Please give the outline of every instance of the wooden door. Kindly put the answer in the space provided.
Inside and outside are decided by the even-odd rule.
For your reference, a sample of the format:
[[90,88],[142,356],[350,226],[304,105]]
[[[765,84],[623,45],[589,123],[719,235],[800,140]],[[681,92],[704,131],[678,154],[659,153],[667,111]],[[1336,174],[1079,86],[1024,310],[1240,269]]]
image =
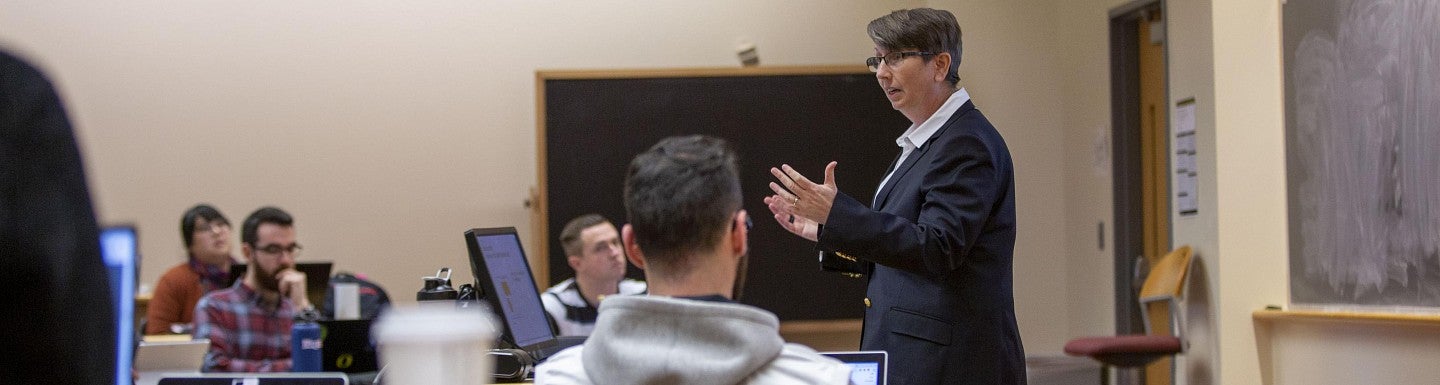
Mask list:
[[[1169,133],[1166,75],[1164,20],[1159,4],[1142,11],[1142,16],[1136,19],[1135,26],[1138,30],[1139,81],[1141,165],[1142,234],[1143,254],[1149,266],[1155,266],[1159,258],[1170,251],[1169,183],[1170,155],[1168,143]],[[1171,383],[1172,373],[1171,358],[1166,358],[1146,366],[1145,383],[1151,385],[1167,385]],[[1169,333],[1168,309],[1163,305],[1144,309],[1153,327],[1152,333]]]

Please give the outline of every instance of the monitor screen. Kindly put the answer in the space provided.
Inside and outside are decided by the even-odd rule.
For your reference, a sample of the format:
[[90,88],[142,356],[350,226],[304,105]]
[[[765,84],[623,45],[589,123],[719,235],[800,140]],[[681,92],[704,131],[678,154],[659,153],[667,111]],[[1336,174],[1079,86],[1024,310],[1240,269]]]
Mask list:
[[477,288],[483,291],[482,295],[505,324],[504,339],[522,349],[530,351],[553,344],[555,340],[522,246],[513,227],[489,229],[474,229],[466,232],[473,273],[477,280]]
[[878,377],[879,363],[847,363],[851,368],[851,383],[855,385],[878,385],[879,381]]
[[840,360],[849,366],[851,370],[851,383],[855,385],[885,385],[887,378],[888,353],[884,351],[853,351],[849,352],[822,352],[823,355]]
[[113,301],[116,310],[115,317],[117,323],[116,360],[116,384],[130,384],[133,353],[135,346],[135,291],[139,264],[138,239],[134,226],[113,226],[101,229],[99,240],[102,258],[106,267]]

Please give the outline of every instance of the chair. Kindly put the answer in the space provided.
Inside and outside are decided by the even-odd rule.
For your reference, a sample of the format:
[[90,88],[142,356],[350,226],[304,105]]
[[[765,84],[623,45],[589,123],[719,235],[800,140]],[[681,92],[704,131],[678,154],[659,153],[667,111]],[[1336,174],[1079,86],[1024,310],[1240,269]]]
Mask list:
[[[1192,253],[1190,246],[1183,246],[1163,256],[1152,267],[1140,291],[1139,302],[1146,315],[1143,319],[1146,334],[1079,338],[1069,341],[1064,347],[1065,353],[1075,356],[1088,356],[1108,365],[1125,368],[1144,366],[1161,358],[1181,353],[1184,349],[1178,307],[1178,299],[1181,295],[1191,262]],[[1169,313],[1157,321],[1168,322],[1168,334],[1157,333],[1153,319],[1158,312]]]

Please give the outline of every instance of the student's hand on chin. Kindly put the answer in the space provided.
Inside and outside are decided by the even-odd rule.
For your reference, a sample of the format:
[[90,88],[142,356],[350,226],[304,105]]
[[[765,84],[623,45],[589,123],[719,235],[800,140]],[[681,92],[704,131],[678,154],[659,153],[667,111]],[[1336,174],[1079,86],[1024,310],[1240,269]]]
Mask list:
[[298,271],[293,268],[288,268],[279,274],[279,286],[280,294],[290,299],[295,304],[297,308],[309,308],[309,304],[306,290],[306,275],[302,272]]

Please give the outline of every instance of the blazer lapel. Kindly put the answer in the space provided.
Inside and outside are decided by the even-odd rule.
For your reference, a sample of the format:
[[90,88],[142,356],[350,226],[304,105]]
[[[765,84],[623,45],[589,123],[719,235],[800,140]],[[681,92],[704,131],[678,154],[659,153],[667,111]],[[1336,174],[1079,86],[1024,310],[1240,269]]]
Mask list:
[[[908,171],[919,161],[931,147],[928,142],[925,145],[915,150],[907,157],[903,163],[898,166],[887,182],[877,194],[874,205],[872,209],[878,210],[883,207],[894,188],[903,178]],[[936,137],[932,136],[931,141]]]
[[[888,166],[884,174],[887,177],[894,173],[903,152],[897,155]],[[877,190],[872,197],[872,202],[871,209],[878,207],[880,196],[884,189],[885,185],[877,186]],[[888,179],[882,179],[882,183],[888,183]]]
[[872,209],[879,210],[884,207],[888,200],[889,195],[910,169],[934,147],[932,143],[958,122],[961,117],[975,108],[972,101],[967,101],[951,116],[949,120],[928,139],[925,144],[911,153],[902,164],[898,166],[887,182],[876,195]]

